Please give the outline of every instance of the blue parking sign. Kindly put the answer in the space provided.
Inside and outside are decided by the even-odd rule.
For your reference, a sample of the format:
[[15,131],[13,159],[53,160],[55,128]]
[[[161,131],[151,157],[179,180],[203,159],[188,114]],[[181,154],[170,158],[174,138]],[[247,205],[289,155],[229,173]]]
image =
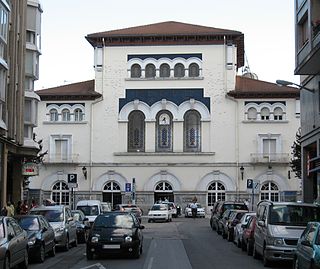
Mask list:
[[131,183],[125,183],[125,191],[127,192],[131,192]]

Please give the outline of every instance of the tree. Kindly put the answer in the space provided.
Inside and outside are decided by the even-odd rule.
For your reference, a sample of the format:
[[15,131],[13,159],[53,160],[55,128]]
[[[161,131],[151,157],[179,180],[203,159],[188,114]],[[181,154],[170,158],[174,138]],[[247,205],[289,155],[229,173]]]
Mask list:
[[296,139],[291,147],[292,149],[292,153],[291,151],[292,157],[290,161],[289,164],[292,170],[295,174],[297,178],[301,178],[301,144],[300,140],[301,136],[301,129],[300,127],[296,133]]

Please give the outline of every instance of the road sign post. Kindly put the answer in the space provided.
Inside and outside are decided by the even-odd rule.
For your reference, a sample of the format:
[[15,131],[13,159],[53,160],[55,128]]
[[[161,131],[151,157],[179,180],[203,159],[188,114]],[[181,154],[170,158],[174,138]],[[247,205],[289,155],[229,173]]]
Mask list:
[[136,197],[135,188],[135,178],[133,178],[132,181],[132,203],[134,206],[136,202],[136,198],[135,195]]
[[77,174],[69,174],[67,175],[68,183],[68,187],[71,188],[71,209],[74,209],[74,188],[77,188],[78,187],[77,180]]

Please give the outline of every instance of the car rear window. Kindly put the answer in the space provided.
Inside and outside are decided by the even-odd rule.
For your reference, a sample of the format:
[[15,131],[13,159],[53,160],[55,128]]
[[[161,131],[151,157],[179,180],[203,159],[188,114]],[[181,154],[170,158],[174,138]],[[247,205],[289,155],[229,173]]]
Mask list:
[[86,216],[94,216],[99,215],[98,205],[97,207],[97,205],[93,206],[77,206],[77,209],[82,211]]
[[32,210],[32,214],[38,215],[42,215],[44,217],[50,222],[59,222],[63,221],[63,212],[59,210]]
[[32,231],[38,231],[40,229],[38,219],[35,217],[25,217],[18,219],[18,222],[21,227],[25,230]]

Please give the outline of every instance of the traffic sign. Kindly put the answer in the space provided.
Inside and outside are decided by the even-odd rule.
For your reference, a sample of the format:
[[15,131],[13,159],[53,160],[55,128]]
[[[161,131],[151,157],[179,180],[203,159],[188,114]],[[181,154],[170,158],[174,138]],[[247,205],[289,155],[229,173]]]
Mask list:
[[125,192],[131,192],[131,183],[125,183]]
[[67,175],[68,179],[68,183],[77,183],[77,174],[69,174]]
[[252,179],[247,179],[247,187],[248,189],[252,189],[253,187],[253,183],[254,183]]
[[71,188],[77,188],[78,186],[78,184],[76,183],[68,183],[68,187]]

